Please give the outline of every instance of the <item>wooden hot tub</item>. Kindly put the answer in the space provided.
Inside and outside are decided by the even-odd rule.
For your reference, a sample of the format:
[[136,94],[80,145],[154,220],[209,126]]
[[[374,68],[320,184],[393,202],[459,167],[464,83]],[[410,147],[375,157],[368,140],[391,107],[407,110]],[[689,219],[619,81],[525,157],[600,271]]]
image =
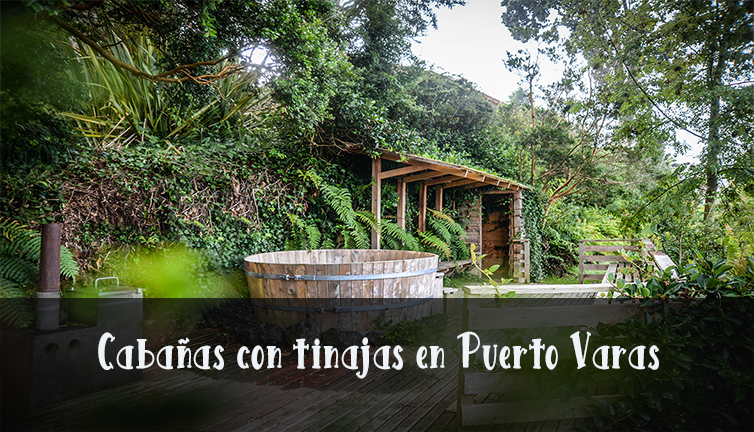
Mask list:
[[283,329],[305,318],[313,319],[323,331],[333,327],[338,329],[364,332],[374,330],[378,321],[395,323],[427,316],[431,313],[431,298],[442,300],[442,282],[435,279],[439,256],[430,253],[386,250],[313,250],[275,252],[252,255],[245,258],[244,266],[256,315],[260,322],[267,324],[278,323]]

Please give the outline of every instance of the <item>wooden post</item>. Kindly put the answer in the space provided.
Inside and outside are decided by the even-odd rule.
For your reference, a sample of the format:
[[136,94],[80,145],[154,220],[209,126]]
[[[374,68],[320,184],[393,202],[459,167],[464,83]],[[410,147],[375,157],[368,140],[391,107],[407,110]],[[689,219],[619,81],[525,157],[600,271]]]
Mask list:
[[[381,181],[380,177],[381,167],[381,158],[372,159],[372,177],[373,181],[372,190],[372,207],[371,211],[375,215],[377,223],[379,224],[381,220]],[[372,249],[380,249],[380,234],[376,229],[372,229],[371,244]]]
[[520,188],[513,193],[512,202],[511,239],[520,239],[516,242],[512,242],[512,249],[510,259],[513,263],[512,273],[511,277],[518,280],[521,284],[525,279],[525,268],[521,265],[525,258],[524,244],[523,240],[524,230],[522,213],[523,203],[523,194]]
[[436,190],[435,210],[439,212],[442,212],[443,208],[443,194],[444,188],[440,187],[439,186]]
[[426,231],[426,224],[427,202],[427,187],[426,182],[422,182],[421,185],[419,197],[419,212],[418,231]]
[[406,184],[401,177],[401,179],[398,179],[397,188],[398,197],[397,218],[397,223],[399,227],[405,230],[406,228],[406,218],[405,220],[406,212]]
[[[462,431],[470,429],[463,425],[463,411],[464,407],[473,404],[474,395],[465,393],[465,378],[466,372],[470,372],[474,368],[463,369],[463,363],[459,360],[459,374],[457,390],[456,430]],[[469,330],[469,308],[468,301],[469,294],[464,290],[463,306],[461,324],[462,332]]]
[[61,224],[42,224],[40,255],[40,277],[37,295],[36,329],[47,331],[59,329],[60,291],[60,270]]
[[524,268],[524,277],[526,283],[530,283],[530,243],[529,239],[525,239],[523,244],[524,248],[524,260],[523,264]]
[[583,284],[584,278],[584,242],[583,240],[579,240],[579,284]]

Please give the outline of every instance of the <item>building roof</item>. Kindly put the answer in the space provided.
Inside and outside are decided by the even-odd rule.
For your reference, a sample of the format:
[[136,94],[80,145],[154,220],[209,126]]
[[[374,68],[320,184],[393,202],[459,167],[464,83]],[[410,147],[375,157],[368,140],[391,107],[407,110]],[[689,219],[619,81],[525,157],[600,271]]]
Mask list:
[[478,187],[483,186],[496,186],[510,190],[529,189],[529,187],[514,181],[481,171],[473,168],[410,154],[390,151],[383,149],[374,150],[380,154],[382,159],[402,163],[404,167],[380,172],[380,180],[404,175],[403,182],[426,181],[427,186],[439,185],[443,188],[462,186]]

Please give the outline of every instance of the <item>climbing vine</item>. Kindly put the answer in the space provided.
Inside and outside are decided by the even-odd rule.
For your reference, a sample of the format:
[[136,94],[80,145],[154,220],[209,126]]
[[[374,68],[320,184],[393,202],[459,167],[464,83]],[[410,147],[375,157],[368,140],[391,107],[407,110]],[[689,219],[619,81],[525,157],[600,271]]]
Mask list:
[[529,239],[530,247],[530,274],[531,282],[538,282],[544,279],[545,275],[545,251],[543,245],[543,235],[544,207],[545,199],[540,191],[536,190],[523,190],[523,197],[522,213],[523,223],[523,237]]

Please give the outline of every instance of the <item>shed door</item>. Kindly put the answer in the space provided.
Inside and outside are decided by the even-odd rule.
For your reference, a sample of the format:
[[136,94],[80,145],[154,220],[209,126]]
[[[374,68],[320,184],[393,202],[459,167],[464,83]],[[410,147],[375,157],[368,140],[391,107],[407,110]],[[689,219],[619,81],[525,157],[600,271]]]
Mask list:
[[511,229],[511,195],[506,194],[483,195],[482,244],[482,249],[486,255],[484,264],[485,268],[496,264],[500,266],[501,270],[507,270],[509,262],[509,249]]

